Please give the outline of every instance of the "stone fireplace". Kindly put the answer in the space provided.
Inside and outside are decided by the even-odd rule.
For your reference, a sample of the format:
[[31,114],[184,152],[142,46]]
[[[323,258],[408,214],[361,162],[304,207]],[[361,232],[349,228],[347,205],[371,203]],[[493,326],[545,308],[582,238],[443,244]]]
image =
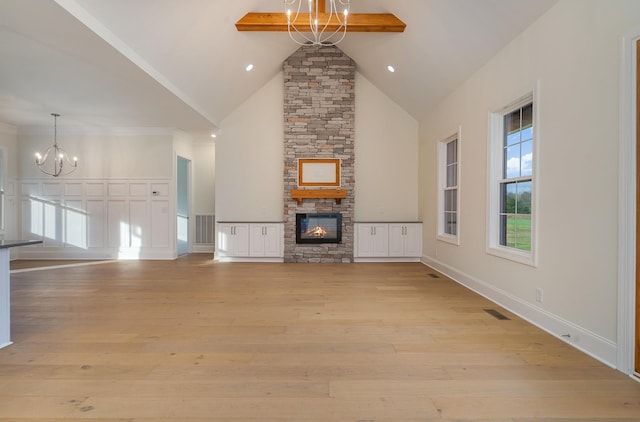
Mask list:
[[[354,167],[355,62],[335,46],[303,46],[290,56],[283,64],[284,79],[284,262],[337,262],[348,263],[353,261]],[[339,200],[321,195],[307,196],[299,202],[292,197],[292,191],[305,188],[298,186],[298,160],[302,158],[327,158],[340,159],[340,174],[339,189],[346,191],[346,197]],[[299,214],[340,214],[340,241],[331,243],[320,241],[297,243],[296,224]],[[313,187],[319,191],[324,187]]]

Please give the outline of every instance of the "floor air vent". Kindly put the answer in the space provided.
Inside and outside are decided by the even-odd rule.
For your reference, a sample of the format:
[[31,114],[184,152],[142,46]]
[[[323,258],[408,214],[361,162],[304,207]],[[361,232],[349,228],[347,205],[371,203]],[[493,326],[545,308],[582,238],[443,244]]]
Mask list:
[[432,278],[440,278],[439,276],[433,273],[428,273],[428,276]]
[[511,319],[498,311],[494,309],[484,309],[485,313],[486,312],[495,318],[499,320],[509,320]]

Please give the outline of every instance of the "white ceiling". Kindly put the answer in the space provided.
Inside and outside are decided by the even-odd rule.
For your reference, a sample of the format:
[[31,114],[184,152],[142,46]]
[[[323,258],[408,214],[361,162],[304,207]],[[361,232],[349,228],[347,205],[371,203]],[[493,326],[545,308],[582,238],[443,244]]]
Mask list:
[[[175,128],[194,133],[206,133],[212,130],[233,110],[281,70],[282,62],[299,47],[284,33],[236,32],[234,23],[248,11],[282,11],[282,0],[0,0],[0,122],[20,127],[52,125],[51,112],[61,113],[59,124],[104,128]],[[352,13],[392,12],[407,24],[405,33],[349,33],[339,47],[355,60],[358,71],[418,120],[558,0],[351,0]],[[255,64],[252,73],[244,70],[248,63]],[[385,70],[389,63],[396,68],[395,74]]]

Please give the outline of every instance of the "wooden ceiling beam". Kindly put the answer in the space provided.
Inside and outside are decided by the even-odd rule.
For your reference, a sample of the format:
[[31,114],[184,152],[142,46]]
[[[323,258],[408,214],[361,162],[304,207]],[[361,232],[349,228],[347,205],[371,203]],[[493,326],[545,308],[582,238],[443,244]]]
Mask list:
[[[353,13],[348,16],[347,32],[404,32],[406,24],[394,15],[389,13]],[[287,18],[285,13],[271,13],[249,12],[244,17],[237,21],[236,25],[237,31],[288,32]],[[334,31],[340,26],[334,14],[326,31]],[[330,15],[326,13],[319,13],[319,27],[323,27],[328,20]],[[304,13],[300,13],[298,17],[298,22],[309,22],[308,14]]]

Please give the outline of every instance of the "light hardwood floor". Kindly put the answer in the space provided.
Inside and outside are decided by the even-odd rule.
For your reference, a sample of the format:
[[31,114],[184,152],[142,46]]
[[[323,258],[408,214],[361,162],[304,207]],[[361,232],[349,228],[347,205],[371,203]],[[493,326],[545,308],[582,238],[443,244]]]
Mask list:
[[[0,350],[0,421],[58,421],[85,418],[104,422],[207,421],[346,421],[361,422],[498,421],[503,422],[640,421],[640,384],[578,351],[462,287],[421,264],[291,264],[215,263],[206,255],[193,255],[173,261],[128,261],[12,274],[12,345]],[[495,309],[512,319],[500,321],[483,310]]]

